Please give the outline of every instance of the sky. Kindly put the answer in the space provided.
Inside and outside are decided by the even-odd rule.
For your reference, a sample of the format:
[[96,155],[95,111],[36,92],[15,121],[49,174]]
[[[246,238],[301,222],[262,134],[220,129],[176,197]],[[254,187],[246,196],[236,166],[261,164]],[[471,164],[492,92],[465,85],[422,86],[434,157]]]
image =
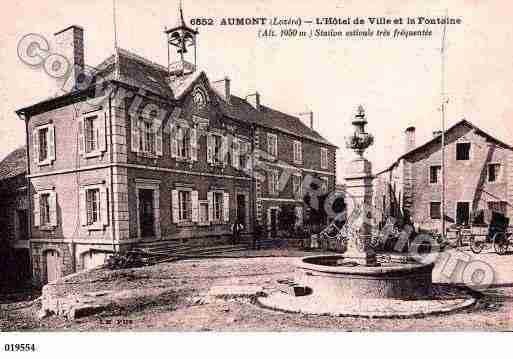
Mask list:
[[[362,104],[366,110],[368,122],[367,130],[375,136],[375,144],[365,152],[375,171],[381,170],[404,152],[404,128],[416,126],[416,144],[425,143],[440,126],[441,56],[442,25],[429,26],[433,33],[431,37],[403,39],[363,38],[280,38],[264,39],[257,36],[258,26],[201,26],[198,41],[198,64],[212,81],[229,76],[233,93],[242,97],[256,90],[261,94],[261,103],[292,114],[312,110],[314,114],[314,128],[338,147],[338,181],[343,182],[344,168],[353,155],[345,146],[345,138],[352,130],[350,122],[358,105]],[[513,28],[510,16],[513,6],[504,1],[454,0],[432,1],[389,0],[385,1],[269,0],[251,1],[229,0],[183,0],[185,17],[213,18],[218,25],[222,17],[299,17],[310,18],[332,16],[365,18],[379,16],[397,17],[418,16],[442,17],[447,10],[449,16],[461,18],[463,24],[447,26],[446,58],[447,127],[464,118],[503,141],[513,145]],[[81,25],[85,30],[85,62],[93,67],[112,53],[114,42],[112,0],[64,1],[14,1],[3,8],[0,25],[0,119],[3,125],[0,131],[0,159],[25,142],[24,123],[16,117],[15,110],[49,97],[56,92],[56,83],[39,68],[30,68],[18,59],[17,50],[18,41],[28,33],[42,34],[51,42],[54,33],[72,24]],[[177,10],[177,0],[117,0],[117,29],[119,46],[162,64],[167,65],[167,53],[163,29],[173,24]],[[365,29],[370,26],[342,26],[342,30]]]

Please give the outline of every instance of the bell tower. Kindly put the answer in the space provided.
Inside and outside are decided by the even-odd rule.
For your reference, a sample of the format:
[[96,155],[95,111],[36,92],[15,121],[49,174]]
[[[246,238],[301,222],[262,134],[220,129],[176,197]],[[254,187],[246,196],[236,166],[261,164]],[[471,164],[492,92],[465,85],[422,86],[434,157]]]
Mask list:
[[[168,68],[170,76],[178,76],[188,74],[194,72],[196,69],[196,44],[197,46],[196,38],[199,32],[186,25],[183,14],[182,2],[180,1],[177,18],[172,27],[164,31],[166,35],[168,50]],[[179,55],[176,59],[174,52]]]

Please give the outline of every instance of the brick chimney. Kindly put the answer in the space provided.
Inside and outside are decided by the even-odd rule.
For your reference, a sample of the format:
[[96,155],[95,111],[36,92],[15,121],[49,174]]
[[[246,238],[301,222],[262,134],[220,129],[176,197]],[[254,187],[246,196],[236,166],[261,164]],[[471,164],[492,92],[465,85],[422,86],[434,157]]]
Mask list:
[[257,92],[253,93],[246,96],[246,101],[252,105],[253,107],[254,108],[259,111],[260,109],[261,104],[260,99],[260,94]]
[[405,131],[405,152],[408,152],[415,148],[415,130],[416,130],[414,126],[409,126]]
[[214,89],[219,94],[220,94],[227,103],[230,103],[230,98],[231,94],[230,85],[231,80],[227,77],[224,77],[226,78],[220,80],[214,81],[211,84]]
[[84,70],[84,31],[82,27],[76,25],[72,25],[54,34],[57,47],[54,52],[65,57],[67,59],[69,67],[68,71],[65,76],[66,88],[70,90],[74,89],[78,81],[80,75]]
[[314,128],[314,116],[313,111],[307,111],[309,112],[300,113],[298,114],[301,119],[305,125],[309,127],[313,130]]

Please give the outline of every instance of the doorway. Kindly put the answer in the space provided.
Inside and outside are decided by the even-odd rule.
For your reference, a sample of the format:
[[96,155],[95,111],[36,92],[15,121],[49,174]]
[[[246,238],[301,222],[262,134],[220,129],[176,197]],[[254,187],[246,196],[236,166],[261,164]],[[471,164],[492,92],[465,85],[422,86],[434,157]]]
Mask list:
[[154,195],[153,190],[149,189],[139,189],[138,193],[139,199],[139,217],[140,229],[141,237],[155,237],[154,222]]
[[28,222],[27,211],[25,210],[16,210],[17,221],[16,238],[18,240],[28,240]]
[[456,213],[456,224],[465,226],[469,225],[470,215],[470,206],[469,202],[457,202]]
[[246,226],[246,219],[247,221],[246,214],[246,196],[243,194],[237,194],[236,198],[237,218],[238,222]]
[[47,250],[44,255],[46,266],[46,282],[49,283],[55,281],[61,277],[61,268],[60,261],[61,261],[59,253],[55,250]]
[[278,211],[276,208],[272,208],[271,210],[270,208],[270,236],[273,238],[277,237],[277,217]]

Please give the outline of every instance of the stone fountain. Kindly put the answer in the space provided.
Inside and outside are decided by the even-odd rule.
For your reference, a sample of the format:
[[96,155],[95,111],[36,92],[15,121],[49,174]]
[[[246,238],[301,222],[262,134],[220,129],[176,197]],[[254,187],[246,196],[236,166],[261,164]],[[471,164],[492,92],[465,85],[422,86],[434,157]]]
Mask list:
[[302,293],[302,296],[286,295],[287,290],[282,290],[259,300],[260,304],[269,308],[301,313],[379,317],[398,317],[449,311],[473,304],[473,298],[464,295],[456,299],[450,295],[445,302],[439,288],[434,288],[432,281],[433,263],[420,263],[413,261],[403,261],[399,263],[391,261],[378,261],[372,242],[372,219],[373,179],[371,163],[364,157],[364,151],[374,143],[374,137],[365,130],[367,120],[363,107],[359,106],[352,122],[353,132],[346,140],[346,146],[354,152],[354,157],[349,163],[346,173],[346,214],[347,221],[344,227],[344,252],[340,254],[311,256],[299,259],[296,265],[295,286],[305,290],[289,291],[288,293]]

